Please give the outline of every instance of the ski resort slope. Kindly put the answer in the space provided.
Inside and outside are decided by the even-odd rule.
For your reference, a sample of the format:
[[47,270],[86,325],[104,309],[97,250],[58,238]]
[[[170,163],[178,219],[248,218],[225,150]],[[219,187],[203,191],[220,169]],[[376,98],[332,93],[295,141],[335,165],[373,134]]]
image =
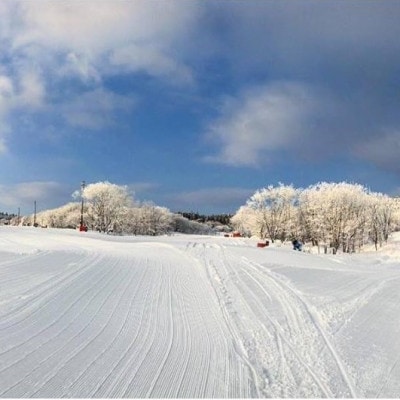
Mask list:
[[183,235],[164,237],[119,237],[65,230],[15,227],[0,227],[0,397],[76,398],[139,397],[175,398],[340,397],[400,397],[400,243],[395,237],[385,250],[352,255],[321,255],[295,252],[289,246],[260,248],[250,239]]

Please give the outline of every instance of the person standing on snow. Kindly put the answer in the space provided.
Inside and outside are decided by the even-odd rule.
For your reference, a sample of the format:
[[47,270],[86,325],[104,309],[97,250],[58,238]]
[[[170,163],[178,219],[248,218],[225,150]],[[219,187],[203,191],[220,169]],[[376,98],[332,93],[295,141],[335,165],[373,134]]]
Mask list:
[[302,250],[302,243],[298,240],[296,239],[292,241],[293,246],[293,250],[303,251]]

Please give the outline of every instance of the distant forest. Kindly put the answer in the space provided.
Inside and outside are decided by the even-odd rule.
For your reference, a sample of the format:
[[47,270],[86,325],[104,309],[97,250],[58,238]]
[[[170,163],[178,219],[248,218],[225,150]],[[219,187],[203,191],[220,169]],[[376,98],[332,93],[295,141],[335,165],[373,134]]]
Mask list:
[[9,213],[0,212],[0,219],[11,219],[15,217],[17,216],[14,214],[7,214]]
[[179,212],[177,213],[181,215],[189,220],[194,221],[205,223],[206,222],[218,222],[224,225],[228,225],[230,224],[230,220],[232,216],[231,214],[223,214],[207,215],[203,215],[196,212]]
[[14,214],[9,214],[4,212],[0,212],[0,225],[8,225],[12,219],[13,218],[17,216]]

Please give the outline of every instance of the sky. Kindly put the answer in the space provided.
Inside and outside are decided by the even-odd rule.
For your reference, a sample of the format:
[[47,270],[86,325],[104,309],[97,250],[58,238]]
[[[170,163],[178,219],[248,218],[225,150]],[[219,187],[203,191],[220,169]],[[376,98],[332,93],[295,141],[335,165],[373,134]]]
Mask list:
[[128,186],[137,201],[149,201],[174,211],[193,211],[207,214],[235,212],[258,189],[281,182],[301,189],[322,181],[359,183],[374,191],[394,195],[400,195],[400,1],[287,0],[113,0],[37,1],[1,0],[0,8],[0,211],[32,213],[35,200],[39,211],[73,202],[72,196],[84,180],[87,184],[103,181]]

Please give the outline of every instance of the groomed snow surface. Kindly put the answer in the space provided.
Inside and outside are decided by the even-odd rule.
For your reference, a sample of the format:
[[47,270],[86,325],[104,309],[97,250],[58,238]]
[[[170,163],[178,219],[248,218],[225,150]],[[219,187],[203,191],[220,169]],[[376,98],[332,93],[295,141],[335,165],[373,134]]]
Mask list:
[[0,227],[0,395],[6,398],[21,397],[86,397],[228,398],[272,397],[400,397],[400,238],[395,236],[385,249],[352,255],[323,255],[294,252],[290,246],[258,248],[252,239],[184,235],[164,237],[119,237],[65,230],[15,227]]

